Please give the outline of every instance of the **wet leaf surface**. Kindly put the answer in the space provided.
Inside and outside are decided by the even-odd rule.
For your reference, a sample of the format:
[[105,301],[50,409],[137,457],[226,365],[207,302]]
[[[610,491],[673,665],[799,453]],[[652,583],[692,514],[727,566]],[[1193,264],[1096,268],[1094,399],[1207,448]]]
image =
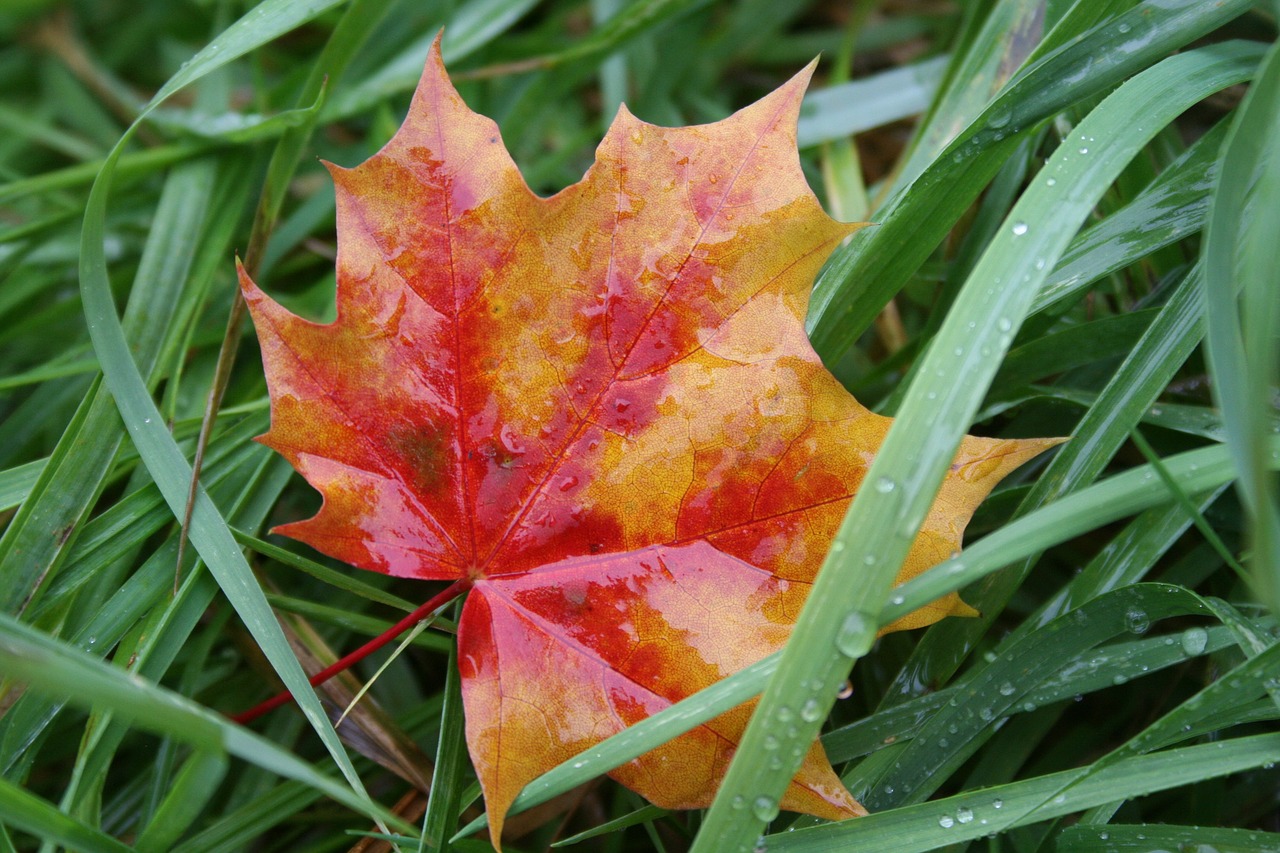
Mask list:
[[[890,421],[866,410],[824,369],[803,332],[812,278],[830,251],[856,227],[829,219],[805,183],[795,147],[795,121],[809,69],[752,106],[716,124],[672,129],[652,126],[621,110],[583,181],[546,200],[528,190],[491,121],[471,112],[457,96],[434,49],[403,127],[381,152],[353,170],[334,167],[339,231],[337,321],[321,326],[289,313],[241,275],[259,335],[272,399],[272,428],[261,440],[285,456],[325,497],[319,514],[278,530],[358,567],[405,577],[472,582],[458,637],[468,742],[497,839],[506,810],[525,783],[596,742],[780,648]],[[662,807],[708,806],[751,711],[747,704],[613,772],[614,777]],[[954,552],[973,509],[1002,476],[1053,442],[967,438],[902,570],[904,581]],[[814,743],[781,807],[833,819],[863,814]],[[907,629],[971,611],[953,594],[889,626]]]

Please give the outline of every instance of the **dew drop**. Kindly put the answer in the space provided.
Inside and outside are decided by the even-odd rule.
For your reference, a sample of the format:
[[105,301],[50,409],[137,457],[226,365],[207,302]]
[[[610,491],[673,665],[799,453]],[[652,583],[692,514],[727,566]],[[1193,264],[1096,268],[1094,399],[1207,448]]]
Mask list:
[[1010,696],[1015,692],[1015,688],[1013,684],[1008,682],[1005,682],[998,687],[999,693],[1003,696]]
[[1185,630],[1182,635],[1181,640],[1182,647],[1185,653],[1192,656],[1201,654],[1207,646],[1208,638],[1207,632],[1204,629],[1192,627]]
[[979,710],[979,716],[983,721],[988,722],[992,721],[995,715],[993,710],[988,707],[984,707]]
[[1008,332],[1012,330],[1012,323],[1010,319],[1005,317],[1000,317],[997,322],[997,327],[1000,332]]
[[1088,155],[1089,149],[1083,146],[1078,149],[1079,150],[1079,154],[1084,155]]
[[845,680],[837,692],[837,699],[843,700],[852,696],[853,692],[853,686],[849,680]]
[[778,816],[779,810],[778,804],[773,798],[766,795],[760,795],[752,802],[752,813],[757,819],[765,822],[769,822],[773,820]]
[[995,809],[1001,809],[1003,806],[1003,801],[998,798],[992,801],[992,807]]
[[854,610],[847,615],[836,637],[836,646],[841,653],[851,658],[859,658],[866,654],[872,645],[875,637],[874,621],[862,613]]
[[1046,178],[1046,185],[1051,187],[1056,185],[1056,179],[1052,177]]
[[1150,619],[1144,611],[1138,608],[1130,608],[1125,615],[1125,623],[1128,630],[1135,634],[1143,634],[1150,628]]
[[882,476],[875,481],[875,490],[880,493],[885,494],[891,493],[896,487],[896,483],[890,478]]
[[991,116],[988,123],[991,128],[1001,128],[1007,126],[1011,119],[1011,110],[1007,107],[1002,107],[994,112]]
[[822,709],[820,704],[816,699],[810,698],[802,705],[800,712],[800,716],[802,720],[810,723],[819,721],[822,717]]
[[740,795],[735,795],[731,801],[731,808],[739,811],[745,808],[746,802],[744,797]]
[[784,723],[790,722],[794,717],[794,713],[790,707],[786,705],[781,705],[776,712],[776,717],[779,722]]
[[938,821],[939,825],[943,828],[950,828],[954,826],[955,822],[953,817],[949,815],[942,815]]
[[765,736],[763,740],[763,748],[767,751],[775,751],[779,748],[780,743],[776,736],[771,734]]
[[1028,225],[1024,222],[1019,221],[1019,222],[1014,223],[1011,229],[1013,234],[1016,236],[1022,236],[1026,234],[1029,229]]
[[974,814],[972,810],[966,807],[960,807],[956,813],[956,819],[959,824],[967,824],[973,821],[974,817]]
[[1126,22],[1120,22],[1117,27],[1118,32],[1122,34],[1126,34],[1131,31],[1131,25]]

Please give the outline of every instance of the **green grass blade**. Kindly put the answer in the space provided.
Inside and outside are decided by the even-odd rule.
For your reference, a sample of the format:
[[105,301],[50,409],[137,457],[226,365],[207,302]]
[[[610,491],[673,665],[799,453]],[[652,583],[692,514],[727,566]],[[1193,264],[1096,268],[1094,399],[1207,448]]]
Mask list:
[[446,674],[443,711],[436,755],[436,767],[425,814],[419,849],[446,852],[449,847],[449,839],[457,823],[459,800],[468,763],[466,752],[465,725],[458,669],[456,644],[450,651]]
[[196,752],[188,760],[176,778],[152,820],[138,838],[135,846],[141,853],[160,852],[171,849],[174,842],[184,833],[216,791],[229,765],[223,752]]
[[1105,803],[1190,784],[1280,761],[1280,734],[1265,734],[1175,749],[1123,761],[1070,788],[1071,782],[1084,776],[1083,771],[1066,771],[898,809],[854,820],[766,836],[766,849],[780,853],[826,853],[833,850],[891,850],[895,853],[919,853],[975,839],[1017,826],[1059,817]]
[[[814,738],[853,662],[872,645],[882,604],[929,508],[958,445],[1034,295],[1078,227],[1124,167],[1155,133],[1189,106],[1228,85],[1248,78],[1260,55],[1256,46],[1232,43],[1172,56],[1127,82],[1100,104],[1061,145],[1043,172],[1017,203],[969,278],[924,359],[916,380],[865,479],[877,487],[858,491],[785,649],[779,673],[762,697],[694,845],[694,852],[750,846],[789,782],[807,746]],[[773,772],[766,767],[765,737],[777,739],[780,755],[800,754]],[[747,819],[730,805],[734,801],[765,804]],[[794,708],[812,703],[819,709],[796,724]],[[1133,126],[1133,115],[1145,116],[1141,132]]]
[[1219,853],[1269,853],[1280,848],[1280,834],[1250,830],[1193,826],[1127,825],[1110,824],[1095,826],[1079,825],[1065,828],[1057,839],[1056,849],[1065,853],[1144,853],[1155,850],[1184,851],[1204,851],[1213,850]]
[[0,778],[0,818],[5,824],[31,832],[43,839],[54,841],[70,849],[90,853],[129,853],[132,848],[58,810],[55,806],[6,779]]
[[[1198,344],[1202,333],[1202,302],[1199,286],[1201,267],[1193,268],[1073,431],[1073,439],[1061,448],[1021,505],[1019,513],[1042,506],[1095,480],[1128,437],[1132,427],[1146,415],[1171,378]],[[917,647],[889,695],[901,695],[908,681],[940,685],[954,672],[1030,570],[1037,551],[1025,551],[1018,557],[1027,561],[1002,575],[989,577],[982,586],[970,594],[971,603],[984,614],[974,620],[947,620],[931,628]]]
[[47,464],[47,460],[40,459],[0,472],[0,511],[14,508],[23,502],[31,492]]
[[301,781],[352,809],[408,831],[413,829],[382,809],[268,741],[181,696],[122,671],[71,648],[7,616],[0,613],[0,672],[43,692],[64,697],[78,705],[92,705],[112,710],[117,716],[134,721],[138,726],[170,737],[203,751],[224,751],[285,777]]
[[1074,240],[1034,301],[1031,313],[1036,313],[1082,294],[1093,281],[1127,267],[1163,245],[1199,231],[1205,222],[1210,191],[1218,172],[1218,153],[1229,123],[1222,121],[1197,141],[1125,207],[1083,232]]
[[[91,191],[86,209],[80,266],[81,294],[92,339],[108,385],[132,440],[175,515],[181,517],[185,512],[192,469],[168,432],[132,357],[113,304],[103,245],[107,200],[115,163],[136,126],[136,122],[114,147]],[[373,809],[361,782],[297,660],[226,523],[203,489],[197,492],[190,533],[192,542],[315,730],[367,811]],[[334,0],[289,1],[266,0],[213,40],[163,86],[137,121],[178,89],[337,4]]]
[[[117,412],[106,389],[96,387],[61,438],[32,493],[0,539],[0,610],[14,614],[35,599],[40,587],[56,575],[89,510],[102,489],[112,459],[123,439]],[[157,212],[157,225],[150,235],[127,311],[127,340],[142,376],[151,376],[173,311],[195,255],[216,171],[210,162],[196,162],[177,170],[166,185]]]
[[1127,587],[1104,595],[1026,635],[1021,641],[1006,648],[997,659],[965,681],[898,756],[863,804],[873,812],[925,800],[948,780],[958,767],[994,734],[1000,721],[1025,702],[1036,681],[1029,673],[1052,673],[1063,657],[1079,655],[1095,646],[1140,627],[1144,633],[1153,622],[1172,617],[1207,614],[1199,597],[1179,587],[1159,584],[1144,584]]
[[1215,192],[1204,248],[1207,346],[1214,393],[1222,411],[1230,446],[1243,470],[1238,489],[1250,515],[1251,563],[1258,594],[1274,612],[1280,609],[1280,500],[1275,479],[1264,475],[1257,465],[1263,457],[1275,408],[1274,394],[1277,383],[1277,337],[1280,333],[1280,295],[1275,286],[1275,247],[1280,239],[1280,216],[1271,202],[1280,191],[1280,159],[1274,155],[1274,141],[1280,133],[1280,45],[1273,45],[1256,81],[1239,112],[1224,148],[1222,170]]
[[[1245,12],[1251,4],[1242,0],[1207,5],[1196,0],[1145,2],[1120,18],[1102,24],[1044,57],[1009,85],[899,197],[899,201],[880,211],[875,217],[878,227],[858,232],[847,246],[837,251],[815,285],[808,324],[815,348],[830,364],[860,337],[880,309],[905,283],[1008,158],[1030,128],[1069,105],[1097,95],[1162,56]],[[1078,4],[1081,14],[1087,14],[1089,4]]]

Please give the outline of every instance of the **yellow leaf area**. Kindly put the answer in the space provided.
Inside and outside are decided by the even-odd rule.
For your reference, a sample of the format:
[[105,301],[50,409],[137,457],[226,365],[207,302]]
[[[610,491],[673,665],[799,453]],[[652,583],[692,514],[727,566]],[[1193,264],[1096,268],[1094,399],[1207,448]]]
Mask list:
[[[811,67],[759,102],[714,125],[670,129],[649,125],[621,110],[583,181],[546,200],[528,190],[491,121],[468,110],[448,80],[436,44],[402,128],[381,152],[354,169],[330,168],[336,185],[339,239],[337,321],[321,326],[292,315],[241,275],[259,336],[272,400],[272,427],[262,440],[287,458],[325,498],[318,515],[278,530],[356,566],[403,577],[470,582],[458,638],[468,745],[484,791],[495,842],[511,802],[527,782],[582,750],[780,648],[890,421],[867,411],[824,368],[805,337],[803,321],[813,278],[830,251],[857,227],[829,219],[804,181],[795,146],[795,120]],[[750,715],[749,703],[612,772],[614,777],[659,805],[687,809],[708,805]],[[1005,474],[1054,442],[966,438],[898,579],[903,582],[956,551],[973,509]],[[862,814],[815,742],[781,806],[833,820]],[[953,594],[889,626],[895,631],[970,612]]]

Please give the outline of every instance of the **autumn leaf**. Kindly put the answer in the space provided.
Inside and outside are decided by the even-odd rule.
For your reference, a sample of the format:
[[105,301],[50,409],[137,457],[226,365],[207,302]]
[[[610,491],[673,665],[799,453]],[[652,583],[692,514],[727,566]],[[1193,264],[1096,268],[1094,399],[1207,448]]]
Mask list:
[[[482,785],[495,841],[510,804],[525,783],[590,746],[780,648],[890,421],[860,406],[821,364],[803,330],[812,279],[830,251],[858,226],[831,221],[805,183],[795,147],[795,120],[811,67],[765,98],[719,123],[675,129],[652,126],[621,110],[583,181],[546,200],[531,193],[503,146],[495,123],[469,111],[447,79],[436,42],[404,125],[383,150],[353,170],[334,167],[339,235],[337,321],[323,326],[293,316],[241,275],[258,332],[272,400],[272,427],[262,440],[287,458],[325,498],[318,515],[278,530],[355,566],[399,576],[470,583],[458,636],[468,747]],[[749,703],[612,772],[614,777],[662,807],[708,806],[748,720]],[[957,550],[970,514],[998,480],[1050,443],[967,438],[898,579],[907,580]],[[814,743],[781,806],[833,820],[863,814]],[[953,594],[890,626],[901,630],[971,611]]]

